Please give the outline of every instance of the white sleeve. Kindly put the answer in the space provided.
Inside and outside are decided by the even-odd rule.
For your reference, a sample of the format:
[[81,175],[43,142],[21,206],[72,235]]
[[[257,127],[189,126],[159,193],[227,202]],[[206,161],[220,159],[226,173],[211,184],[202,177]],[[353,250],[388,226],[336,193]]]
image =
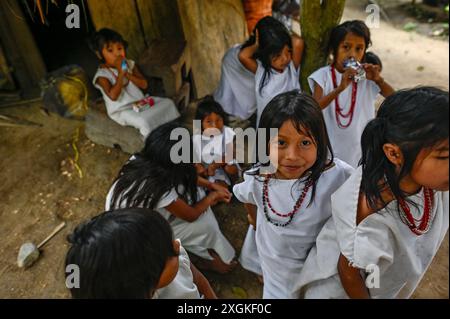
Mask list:
[[255,176],[247,175],[249,174],[244,174],[244,180],[242,183],[238,184],[233,187],[233,192],[239,201],[243,203],[256,205],[257,204],[255,196],[255,189],[257,181],[255,180]]
[[158,203],[156,204],[155,209],[165,208],[174,202],[179,198],[179,196],[174,187],[173,189],[168,192],[162,196]]
[[379,93],[380,95],[381,90],[380,88],[374,81],[368,80],[368,89],[369,89],[371,93],[371,97],[372,95],[373,99],[376,99],[378,95]]
[[326,74],[327,68],[325,67],[326,68],[322,68],[316,71],[308,77],[308,83],[312,92],[314,92],[315,86],[318,85],[323,89],[325,88]]

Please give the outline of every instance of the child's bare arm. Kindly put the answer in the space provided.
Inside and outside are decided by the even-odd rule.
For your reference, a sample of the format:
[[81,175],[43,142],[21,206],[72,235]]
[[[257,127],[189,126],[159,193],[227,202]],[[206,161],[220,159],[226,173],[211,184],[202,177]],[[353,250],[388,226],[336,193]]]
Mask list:
[[327,95],[324,96],[323,89],[317,82],[314,87],[313,97],[318,103],[321,109],[325,109],[332,102],[338,97],[340,93],[344,91],[353,81],[352,77],[356,74],[356,70],[349,68],[342,75],[342,79],[340,85],[335,89]]
[[255,74],[258,66],[256,61],[253,57],[256,52],[258,48],[259,42],[259,34],[257,29],[256,31],[256,39],[254,44],[241,50],[238,56],[239,59],[246,69]]
[[361,276],[360,269],[356,268],[350,266],[348,261],[345,256],[341,254],[338,261],[338,270],[342,285],[348,296],[353,299],[370,299],[370,295],[364,280]]
[[380,90],[380,94],[385,98],[393,94],[395,91],[390,84],[387,83],[381,75],[381,71],[380,66],[371,64],[364,64],[364,68],[366,72],[366,76],[368,80],[372,80],[373,81],[379,86]]
[[137,86],[141,89],[145,91],[148,87],[148,83],[144,76],[143,75],[139,70],[137,66],[134,66],[133,71],[132,73],[126,73],[126,77]]
[[193,275],[193,281],[196,285],[198,288],[199,292],[203,295],[205,299],[218,299],[215,293],[206,277],[191,263],[190,267]]
[[117,101],[122,91],[124,74],[123,72],[119,72],[115,85],[112,85],[108,79],[104,77],[98,77],[96,83],[100,86],[101,86],[106,95],[113,101]]
[[302,59],[304,50],[304,40],[300,37],[296,35],[292,35],[292,48],[293,46],[292,58],[296,69],[298,69],[301,64]]
[[178,199],[166,207],[165,207],[169,212],[175,216],[188,222],[193,222],[197,220],[209,207],[214,205],[220,201],[227,201],[228,196],[227,193],[216,191],[211,192],[205,197],[194,205],[192,206],[188,205],[184,200]]
[[252,225],[255,230],[256,230],[257,211],[257,207],[255,205],[246,203],[244,205],[247,211],[247,215],[249,223],[250,224]]

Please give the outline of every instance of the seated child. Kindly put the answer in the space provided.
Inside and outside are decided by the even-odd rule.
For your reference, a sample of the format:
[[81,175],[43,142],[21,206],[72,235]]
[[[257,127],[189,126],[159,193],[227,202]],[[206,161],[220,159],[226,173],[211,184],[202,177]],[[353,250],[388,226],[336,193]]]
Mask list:
[[126,59],[126,51],[127,43],[119,33],[109,29],[102,29],[95,34],[91,45],[101,63],[94,77],[93,82],[94,86],[100,90],[104,99],[109,117],[121,125],[136,127],[144,138],[155,128],[163,124],[171,121],[179,117],[180,115],[173,101],[167,98],[153,97],[145,97],[141,90],[146,90],[148,86],[147,81],[136,66],[134,61]]
[[173,240],[173,233],[167,221],[156,212],[146,209],[123,209],[103,213],[78,226],[68,238],[71,246],[66,256],[66,265],[77,265],[81,271],[79,288],[71,288],[72,297],[76,299],[134,298],[189,299],[200,299],[202,294],[206,299],[217,297],[205,277],[192,265],[186,252],[178,240]]
[[[173,139],[172,134],[178,130],[187,131],[176,123],[172,122],[160,126],[147,137],[144,148],[141,152],[133,155],[127,163],[123,166],[108,193],[105,205],[105,210],[124,208],[140,207],[154,210],[161,214],[170,224],[174,232],[176,238],[179,238],[188,252],[198,257],[194,262],[197,266],[214,270],[220,273],[225,273],[231,271],[235,265],[235,251],[220,229],[211,207],[220,202],[230,203],[231,195],[228,189],[198,176],[192,157],[180,162],[173,158],[173,151],[182,142],[192,150],[192,140],[189,134],[184,140]],[[210,193],[205,194],[205,187]]]
[[227,126],[227,117],[220,104],[215,101],[212,98],[208,97],[199,103],[196,115],[196,120],[201,120],[201,135],[194,132],[193,141],[194,151],[201,163],[195,164],[199,175],[207,178],[212,182],[217,182],[229,187],[236,181],[239,176],[239,166],[233,158],[233,147],[235,134],[233,130]]

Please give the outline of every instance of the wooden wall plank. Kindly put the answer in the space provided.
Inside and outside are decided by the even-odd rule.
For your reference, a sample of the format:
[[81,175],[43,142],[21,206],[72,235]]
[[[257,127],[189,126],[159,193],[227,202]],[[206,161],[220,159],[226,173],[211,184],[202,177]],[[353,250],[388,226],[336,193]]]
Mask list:
[[0,1],[0,40],[6,56],[13,69],[14,75],[19,85],[25,96],[34,94],[40,80],[45,76],[46,70],[42,57],[20,7],[17,0],[9,0],[8,2],[4,1]]
[[136,4],[134,0],[88,0],[88,5],[93,23],[97,31],[98,30],[105,27],[110,28],[120,33],[129,44],[127,56],[132,59],[137,60],[139,56],[146,48],[143,34],[141,28],[136,10]]

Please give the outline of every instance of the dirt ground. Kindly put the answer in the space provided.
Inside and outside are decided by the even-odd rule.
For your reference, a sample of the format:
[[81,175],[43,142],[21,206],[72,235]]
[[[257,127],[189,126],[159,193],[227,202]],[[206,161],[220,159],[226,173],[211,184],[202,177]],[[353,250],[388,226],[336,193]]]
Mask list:
[[[47,116],[39,110],[40,102],[24,106],[0,109],[0,113],[15,116],[42,124],[42,127],[0,128],[0,239],[0,298],[68,298],[69,294],[64,284],[64,258],[68,247],[65,237],[81,222],[103,211],[105,195],[116,175],[129,156],[120,151],[95,145],[84,136],[83,122],[65,120],[55,116]],[[448,72],[449,50],[447,42],[431,39],[415,33],[407,33],[382,22],[380,29],[373,29],[373,51],[377,52],[383,60],[385,78],[398,89],[424,84],[435,85],[448,89]],[[231,273],[223,276],[206,273],[220,298],[261,298],[262,288],[253,275],[239,267]],[[448,298],[449,294],[448,235],[415,294],[415,298]],[[219,222],[226,236],[239,253],[247,228],[246,219],[243,208],[239,203],[233,202],[216,210]],[[19,269],[16,265],[17,252],[22,243],[29,241],[39,243],[60,221],[66,221],[67,227],[44,247],[40,260],[29,270]],[[344,14],[345,19],[365,19],[365,14],[358,1],[350,1]],[[83,175],[82,179],[70,163],[74,156],[72,143],[78,129],[80,137],[76,143],[80,154],[79,162]]]

